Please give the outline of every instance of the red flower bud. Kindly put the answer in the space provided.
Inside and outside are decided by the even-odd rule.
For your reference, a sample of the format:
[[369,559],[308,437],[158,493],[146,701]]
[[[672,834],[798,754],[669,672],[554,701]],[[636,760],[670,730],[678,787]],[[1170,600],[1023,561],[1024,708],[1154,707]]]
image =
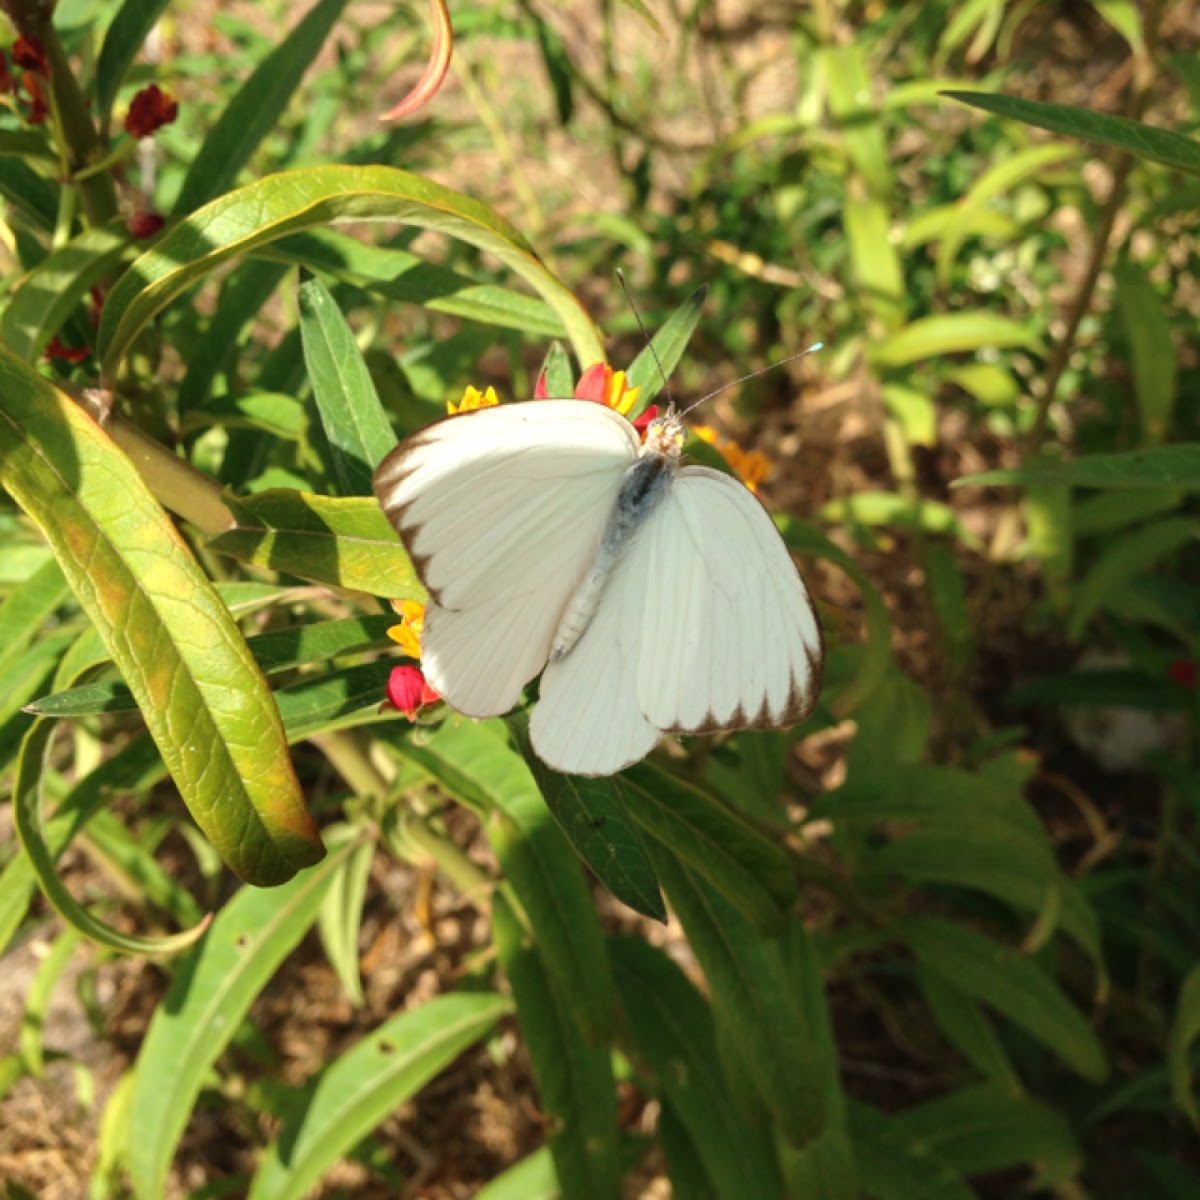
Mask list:
[[28,95],[29,109],[26,119],[30,125],[39,125],[44,122],[48,113],[48,103],[38,74],[31,70],[25,70],[21,77],[21,86]]
[[159,214],[152,211],[142,211],[133,214],[126,219],[126,228],[133,237],[140,240],[149,239],[161,231],[165,226],[165,218]]
[[49,64],[45,49],[39,40],[33,37],[20,35],[12,47],[11,52],[14,63],[24,69],[46,77],[49,73]]
[[57,334],[52,337],[43,354],[47,359],[65,361],[71,363],[78,363],[88,358],[91,352],[89,348],[85,347],[73,348],[65,346]]
[[386,688],[387,696],[387,704],[404,714],[410,721],[415,719],[420,709],[441,699],[440,695],[428,684],[419,668],[412,665],[401,665],[391,671]]
[[1169,679],[1175,683],[1187,687],[1193,687],[1196,683],[1198,672],[1197,664],[1193,660],[1187,659],[1178,659],[1171,662],[1168,667],[1167,672]]
[[139,139],[149,136],[163,126],[171,123],[177,118],[178,102],[156,84],[151,84],[141,90],[133,97],[123,126],[129,135]]

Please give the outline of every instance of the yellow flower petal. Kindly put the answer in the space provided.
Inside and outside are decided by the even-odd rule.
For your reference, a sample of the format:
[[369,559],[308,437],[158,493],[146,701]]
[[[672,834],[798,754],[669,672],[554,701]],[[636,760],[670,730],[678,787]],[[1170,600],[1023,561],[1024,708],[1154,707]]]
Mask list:
[[462,399],[457,405],[453,402],[448,402],[447,407],[449,415],[454,415],[458,413],[498,405],[499,400],[494,388],[490,385],[483,394],[473,386],[468,386],[464,392]]

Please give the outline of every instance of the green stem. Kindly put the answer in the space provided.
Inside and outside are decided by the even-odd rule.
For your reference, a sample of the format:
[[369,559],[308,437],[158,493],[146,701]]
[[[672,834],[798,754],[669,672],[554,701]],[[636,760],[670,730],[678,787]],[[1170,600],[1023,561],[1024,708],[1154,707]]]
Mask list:
[[[413,810],[401,815],[392,837],[384,836],[388,847],[408,860],[428,859],[470,901],[475,902],[477,896],[489,896],[496,882],[452,842],[432,828],[426,819]],[[387,780],[371,761],[359,736],[349,731],[333,731],[310,739],[322,751],[333,767],[361,799],[381,802],[386,799],[390,790]]]
[[[40,0],[24,3],[8,0],[4,7],[18,32],[39,42],[45,50],[49,64],[51,96],[59,132],[66,155],[68,169],[71,174],[86,168],[104,155],[106,146],[90,115],[87,100],[82,92],[52,21],[53,4]],[[111,175],[104,173],[76,181],[81,204],[90,226],[105,224],[118,214],[117,196]]]
[[[1045,438],[1050,410],[1054,403],[1061,380],[1071,357],[1082,320],[1089,310],[1098,280],[1105,264],[1113,229],[1124,202],[1127,182],[1136,160],[1129,153],[1121,152],[1112,159],[1112,184],[1093,236],[1087,267],[1066,316],[1064,334],[1055,347],[1048,365],[1033,425],[1023,441],[1023,457],[1037,450]],[[1140,120],[1148,104],[1155,78],[1155,63],[1163,6],[1162,0],[1150,0],[1143,22],[1144,50],[1134,58],[1132,83],[1124,115],[1133,120]]]

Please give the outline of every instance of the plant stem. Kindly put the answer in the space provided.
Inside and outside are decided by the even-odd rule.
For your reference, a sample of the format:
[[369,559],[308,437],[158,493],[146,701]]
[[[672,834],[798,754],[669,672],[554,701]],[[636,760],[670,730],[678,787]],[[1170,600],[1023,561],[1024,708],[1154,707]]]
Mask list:
[[[1022,444],[1023,457],[1036,452],[1045,438],[1049,417],[1061,379],[1074,349],[1079,328],[1090,307],[1097,283],[1104,266],[1114,225],[1124,203],[1126,184],[1136,160],[1127,152],[1119,152],[1112,160],[1112,184],[1093,237],[1087,268],[1066,316],[1066,330],[1055,347],[1048,365],[1034,421]],[[1162,0],[1151,0],[1147,7],[1143,24],[1144,46],[1141,53],[1135,54],[1130,91],[1124,115],[1133,120],[1140,120],[1147,106],[1155,75],[1154,67],[1163,7]]]
[[[19,33],[40,43],[47,55],[54,112],[66,153],[68,169],[72,174],[91,165],[105,154],[106,146],[89,114],[88,102],[82,92],[52,21],[54,5],[46,0],[7,0],[2,6]],[[76,181],[82,208],[90,225],[102,225],[118,214],[117,196],[111,175],[102,172]]]

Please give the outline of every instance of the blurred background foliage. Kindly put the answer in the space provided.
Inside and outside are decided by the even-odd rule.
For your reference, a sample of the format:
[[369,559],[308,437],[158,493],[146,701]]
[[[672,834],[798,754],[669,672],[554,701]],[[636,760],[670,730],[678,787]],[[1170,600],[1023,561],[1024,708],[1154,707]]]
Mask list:
[[[11,1196],[301,1195],[412,1196],[946,1197],[1187,1198],[1200,1194],[1193,1079],[1200,1025],[1200,783],[1195,734],[1199,600],[1196,226],[1200,203],[1200,7],[1190,0],[938,0],[746,3],[507,0],[454,6],[454,61],[434,101],[401,124],[378,122],[414,81],[431,34],[424,6],[337,2],[179,5],[61,0],[52,19],[95,131],[94,174],[72,177],[70,111],[33,122],[40,69],[10,47],[0,125],[2,404],[15,431],[27,396],[50,411],[29,364],[63,387],[115,386],[114,442],[131,429],[169,454],[119,478],[182,513],[194,588],[207,578],[271,683],[302,791],[331,854],[278,889],[237,885],[220,810],[209,826],[173,768],[190,820],[141,730],[155,725],[134,676],[87,605],[87,575],[46,549],[59,516],[41,509],[19,438],[0,442],[8,500],[0,511],[0,773],[13,802],[1,808],[0,1173]],[[645,340],[614,277],[621,266],[646,328],[695,327],[669,387],[684,402],[821,340],[825,349],[717,397],[701,418],[772,464],[760,493],[806,566],[830,646],[825,700],[802,729],[693,744],[608,786],[575,787],[526,765],[497,724],[430,727],[380,715],[389,609],[415,585],[330,442],[343,410],[402,436],[442,414],[469,383],[527,399],[555,338],[584,359],[598,329],[614,367],[637,361]],[[178,116],[141,141],[121,131],[132,97],[153,82],[179,101]],[[149,966],[138,940],[189,927],[220,909],[200,946]],[[407,176],[321,176],[331,167],[401,168]],[[80,448],[90,436],[63,414],[45,419]],[[30,417],[35,457],[57,452]],[[70,718],[70,734],[49,745],[49,718]],[[325,207],[291,205],[304,187]]]

